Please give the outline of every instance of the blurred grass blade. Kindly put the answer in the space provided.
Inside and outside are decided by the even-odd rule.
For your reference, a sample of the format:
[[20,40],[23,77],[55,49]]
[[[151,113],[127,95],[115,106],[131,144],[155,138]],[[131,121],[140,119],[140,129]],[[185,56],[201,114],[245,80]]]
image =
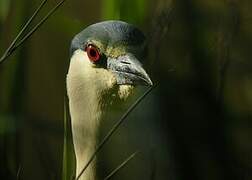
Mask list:
[[0,3],[0,24],[5,21],[6,18],[9,12],[10,8],[10,1],[12,0],[1,0]]
[[67,168],[68,170],[67,166],[68,162],[67,153],[68,150],[67,145],[67,135],[68,137],[67,128],[67,112],[65,111],[67,111],[65,96],[64,101],[64,135],[63,150],[63,163],[62,176],[62,180],[67,180],[68,175]]
[[21,170],[22,168],[20,164],[17,172],[17,180],[21,179],[20,178]]
[[112,19],[120,19],[120,1],[116,0],[103,0],[102,3],[102,17],[107,20]]
[[73,147],[71,139],[72,139],[71,129],[71,125],[70,121],[68,104],[68,100],[67,96],[65,96],[64,101],[64,142],[63,157],[63,161],[62,176],[62,180],[70,180],[74,178],[74,176],[75,170],[74,172],[75,166],[75,159]]
[[103,139],[99,145],[97,147],[95,151],[92,155],[87,163],[83,168],[82,170],[77,177],[76,180],[80,180],[79,179],[90,164],[94,159],[96,155],[102,148],[105,144],[110,138],[119,127],[124,121],[128,116],[137,106],[150,92],[154,89],[157,85],[150,87],[144,94],[135,101],[123,115],[114,125]]
[[106,20],[114,19],[121,20],[135,24],[142,24],[147,15],[147,3],[149,3],[145,0],[129,0],[125,1],[111,0],[103,0],[102,3],[102,10],[101,8],[102,14],[102,18]]
[[24,38],[22,38],[18,44],[13,47],[13,51],[14,50],[24,43],[24,41],[28,39],[42,24],[43,26],[43,24],[58,8],[66,1],[64,0],[63,0],[57,4],[42,20],[28,33],[26,34]]
[[110,173],[109,174],[108,176],[104,178],[104,180],[108,180],[114,176],[115,174],[119,172],[119,170],[120,170],[129,163],[129,161],[133,159],[135,156],[136,155],[140,152],[138,151],[137,151],[132,154],[126,159],[116,168]]
[[4,62],[17,48],[21,45],[37,30],[52,14],[62,5],[65,0],[63,0],[56,5],[39,23],[29,32],[17,43],[18,39],[20,38],[23,33],[28,27],[37,15],[39,12],[41,10],[48,0],[44,0],[37,9],[31,17],[20,31],[18,34],[7,49],[3,55],[0,59],[0,64]]
[[[5,58],[7,58],[12,52],[13,50],[14,52],[13,48],[17,41],[23,33],[28,27],[34,19],[39,12],[41,10],[48,0],[44,0],[37,9],[34,13],[25,24],[24,27],[23,27],[15,38],[5,52],[4,55],[6,55]],[[0,63],[2,61],[3,61],[1,57]]]

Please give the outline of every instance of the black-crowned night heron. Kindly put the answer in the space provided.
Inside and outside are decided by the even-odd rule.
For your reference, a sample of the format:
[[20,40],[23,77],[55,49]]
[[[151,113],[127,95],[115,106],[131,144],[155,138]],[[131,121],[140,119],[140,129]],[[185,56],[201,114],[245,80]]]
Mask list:
[[[67,89],[69,100],[69,104],[72,127],[73,141],[76,158],[76,175],[79,174],[95,150],[97,140],[97,135],[103,112],[106,107],[110,105],[111,101],[127,99],[136,85],[153,85],[149,77],[139,61],[143,59],[145,51],[145,38],[142,32],[132,25],[121,21],[106,21],[91,25],[76,35],[72,41],[71,48],[71,58],[70,65],[67,77]],[[95,163],[92,162],[80,179],[85,180],[91,180],[95,179]]]

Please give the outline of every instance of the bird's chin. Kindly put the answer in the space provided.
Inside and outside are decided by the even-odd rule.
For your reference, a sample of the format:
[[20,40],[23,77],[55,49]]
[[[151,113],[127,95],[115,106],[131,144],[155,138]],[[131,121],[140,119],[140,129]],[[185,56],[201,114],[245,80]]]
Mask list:
[[130,85],[119,85],[118,91],[118,95],[121,100],[126,100],[133,92],[134,86],[129,84]]

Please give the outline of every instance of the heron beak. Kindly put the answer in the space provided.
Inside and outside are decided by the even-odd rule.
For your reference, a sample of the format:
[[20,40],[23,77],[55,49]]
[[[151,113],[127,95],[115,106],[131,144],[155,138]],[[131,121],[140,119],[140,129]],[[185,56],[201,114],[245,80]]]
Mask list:
[[130,84],[135,85],[141,85],[152,86],[153,84],[151,80],[146,72],[143,68],[141,63],[132,55],[130,54],[125,54],[127,55],[120,56],[117,58],[108,58],[107,61],[107,68],[112,71],[115,75],[116,76],[117,84],[122,85]]

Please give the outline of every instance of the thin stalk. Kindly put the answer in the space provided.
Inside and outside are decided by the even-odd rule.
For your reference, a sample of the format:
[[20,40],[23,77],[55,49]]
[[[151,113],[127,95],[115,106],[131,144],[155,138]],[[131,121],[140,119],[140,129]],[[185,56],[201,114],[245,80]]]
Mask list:
[[137,151],[132,154],[126,159],[116,168],[110,173],[109,174],[109,175],[104,178],[104,180],[108,180],[112,178],[115,174],[119,172],[119,170],[120,170],[129,163],[129,161],[135,157],[135,155],[136,155],[140,152],[138,151]]
[[144,93],[144,94],[135,101],[123,115],[114,125],[103,139],[96,149],[94,153],[92,155],[87,163],[83,168],[82,170],[77,177],[76,180],[80,180],[79,179],[90,164],[94,159],[95,157],[105,144],[110,138],[119,127],[124,121],[128,116],[136,107],[152,90],[156,87],[156,85],[151,87]]
[[15,179],[19,180],[20,178],[21,168],[22,168],[20,164],[17,172],[17,178]]
[[29,19],[25,24],[18,34],[15,38],[11,43],[9,47],[7,49],[2,57],[1,56],[0,63],[5,59],[11,54],[13,48],[17,41],[23,33],[28,27],[37,15],[39,12],[41,10],[48,0],[44,0],[40,5]]
[[64,144],[63,155],[62,176],[62,180],[69,180],[74,179],[75,160],[75,158],[72,141],[71,127],[70,116],[69,118],[68,98],[66,94],[64,97]]
[[57,4],[42,20],[28,33],[22,38],[18,44],[13,47],[13,50],[15,50],[29,38],[42,24],[43,26],[43,24],[58,8],[67,0],[63,0]]
[[67,159],[68,161],[67,156],[67,149],[68,151],[67,146],[68,131],[67,126],[67,113],[66,96],[64,96],[64,140],[63,147],[64,145],[63,149],[64,147],[63,152],[63,163],[62,176],[62,180],[66,180],[67,176],[67,163],[68,165]]
[[4,53],[2,57],[0,59],[0,64],[4,62],[17,48],[21,45],[37,30],[52,14],[62,5],[65,0],[63,0],[56,5],[39,23],[29,32],[17,43],[18,40],[31,23],[35,18],[40,11],[46,3],[49,0],[44,0],[36,10],[31,17],[20,31],[18,34],[7,49]]

